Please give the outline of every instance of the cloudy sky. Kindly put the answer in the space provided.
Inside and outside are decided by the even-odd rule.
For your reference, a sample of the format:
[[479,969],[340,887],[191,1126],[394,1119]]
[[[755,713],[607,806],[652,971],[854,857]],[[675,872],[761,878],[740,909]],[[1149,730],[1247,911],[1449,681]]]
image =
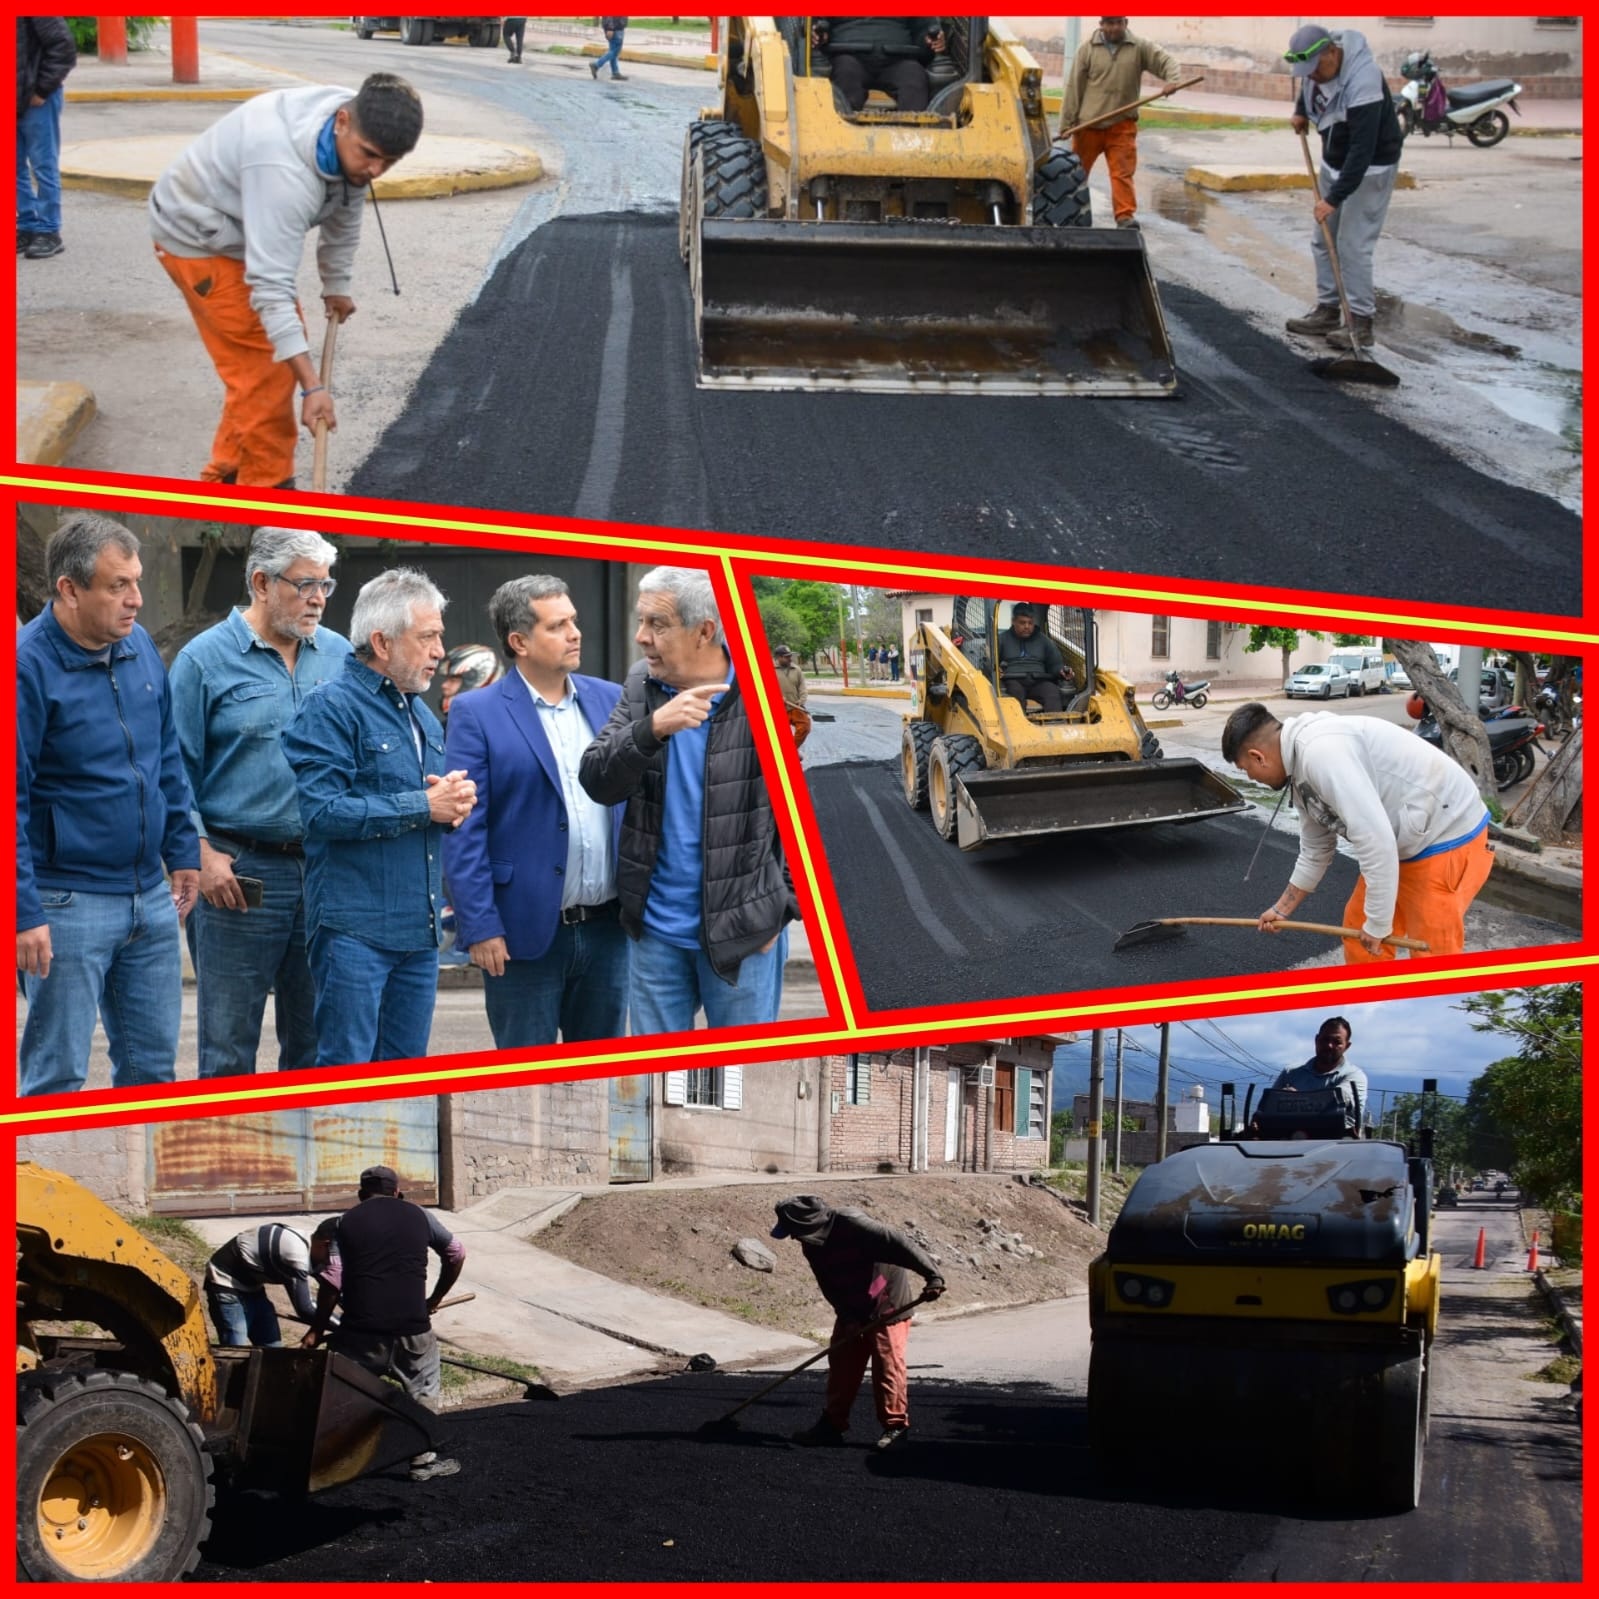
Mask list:
[[[1418,1093],[1422,1077],[1436,1077],[1440,1092],[1463,1099],[1471,1081],[1491,1062],[1515,1052],[1512,1042],[1500,1035],[1474,1032],[1458,995],[1365,1003],[1320,1004],[1313,1008],[1173,1023],[1171,1043],[1171,1096],[1174,1101],[1193,1083],[1201,1082],[1214,1112],[1223,1080],[1235,1083],[1240,1100],[1252,1081],[1258,1093],[1283,1066],[1301,1064],[1313,1055],[1316,1026],[1327,1015],[1340,1014],[1350,1022],[1354,1040],[1347,1059],[1367,1072],[1374,1113],[1381,1107],[1381,1090]],[[1125,1098],[1154,1098],[1160,1040],[1157,1026],[1125,1029]],[[1090,1033],[1083,1032],[1080,1041],[1057,1050],[1053,1107],[1068,1108],[1073,1094],[1088,1091]],[[1106,1095],[1114,1093],[1114,1030],[1106,1034]]]

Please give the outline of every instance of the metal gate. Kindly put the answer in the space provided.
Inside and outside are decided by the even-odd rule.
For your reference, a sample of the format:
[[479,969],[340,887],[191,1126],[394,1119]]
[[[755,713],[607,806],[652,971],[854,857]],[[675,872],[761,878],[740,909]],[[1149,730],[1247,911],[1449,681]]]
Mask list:
[[610,1182],[651,1182],[653,1175],[653,1150],[650,1087],[652,1079],[646,1074],[609,1079],[609,1124]]
[[147,1178],[150,1212],[169,1215],[261,1214],[345,1209],[355,1202],[360,1171],[372,1165],[388,1165],[399,1174],[401,1193],[420,1204],[439,1202],[438,1099],[427,1097],[153,1124],[147,1131]]

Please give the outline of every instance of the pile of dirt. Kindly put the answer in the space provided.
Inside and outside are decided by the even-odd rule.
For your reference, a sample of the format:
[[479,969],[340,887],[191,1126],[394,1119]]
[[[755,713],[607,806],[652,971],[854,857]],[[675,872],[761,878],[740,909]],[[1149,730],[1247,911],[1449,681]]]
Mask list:
[[[832,1319],[797,1243],[769,1239],[776,1201],[807,1186],[798,1176],[791,1190],[768,1184],[687,1189],[608,1189],[585,1200],[529,1242],[609,1277],[797,1335],[826,1338]],[[949,1290],[939,1309],[969,1309],[1030,1303],[1084,1292],[1088,1262],[1103,1248],[1103,1233],[1087,1224],[1079,1204],[1048,1188],[1006,1174],[924,1175],[812,1184],[835,1209],[854,1208],[905,1233],[937,1260]],[[740,1263],[733,1252],[742,1239],[759,1240],[775,1258],[774,1269],[765,1272]]]

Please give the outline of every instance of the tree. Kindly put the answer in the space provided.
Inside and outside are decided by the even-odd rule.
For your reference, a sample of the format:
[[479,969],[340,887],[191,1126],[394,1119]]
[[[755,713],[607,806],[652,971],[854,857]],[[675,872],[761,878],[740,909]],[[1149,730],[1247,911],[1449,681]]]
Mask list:
[[1291,655],[1298,647],[1302,637],[1320,639],[1324,636],[1317,632],[1302,633],[1298,630],[1278,627],[1251,626],[1249,641],[1245,646],[1245,653],[1254,653],[1274,646],[1281,651],[1282,673],[1285,681],[1290,674]]
[[1415,639],[1387,639],[1384,647],[1402,663],[1412,684],[1437,719],[1442,735],[1445,752],[1468,772],[1485,799],[1496,793],[1490,744],[1476,705],[1468,708],[1457,686],[1446,677],[1431,646]]
[[1517,1043],[1517,1052],[1491,1064],[1474,1083],[1467,1105],[1473,1136],[1473,1156],[1496,1139],[1501,1153],[1508,1147],[1510,1159],[1479,1160],[1476,1164],[1508,1167],[1522,1191],[1547,1206],[1580,1210],[1582,1126],[1582,989],[1576,982],[1530,989],[1468,996],[1460,1007],[1473,1017],[1473,1030],[1499,1034]]
[[1435,1171],[1441,1176],[1463,1168],[1479,1169],[1471,1157],[1470,1123],[1466,1104],[1437,1095],[1402,1093],[1397,1096],[1385,1115],[1385,1125],[1391,1126],[1397,1141],[1409,1144],[1416,1142],[1422,1127],[1432,1127]]
[[751,580],[756,599],[779,598],[791,614],[799,619],[792,636],[783,639],[799,654],[808,658],[814,669],[816,651],[838,640],[839,633],[839,603],[842,590],[840,585],[809,580],[795,580],[762,576]]
[[808,629],[802,617],[790,607],[782,597],[763,597],[758,600],[758,608],[769,651],[782,643],[803,657],[808,653],[809,646]]

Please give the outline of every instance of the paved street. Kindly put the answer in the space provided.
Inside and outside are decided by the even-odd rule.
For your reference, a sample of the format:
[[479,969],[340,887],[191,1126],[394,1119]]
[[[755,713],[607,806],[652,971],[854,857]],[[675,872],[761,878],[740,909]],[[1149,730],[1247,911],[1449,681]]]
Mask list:
[[[511,69],[496,52],[402,47],[318,29],[207,21],[207,46],[305,76],[352,83],[379,65],[409,72],[428,99],[430,128],[535,144],[553,176],[530,190],[394,205],[388,219],[404,296],[389,296],[379,252],[364,246],[358,276],[364,316],[340,343],[345,418],[333,451],[336,481],[357,492],[515,510],[1037,561],[1535,611],[1574,611],[1579,601],[1578,160],[1570,139],[1511,140],[1502,152],[1417,150],[1422,190],[1400,196],[1382,269],[1404,388],[1389,393],[1323,384],[1279,331],[1283,313],[1303,307],[1309,260],[1293,196],[1198,196],[1180,178],[1193,161],[1297,156],[1286,135],[1170,129],[1148,138],[1146,235],[1185,382],[1179,402],[1016,401],[953,397],[709,393],[693,388],[691,309],[674,239],[682,128],[714,90],[708,75],[639,65],[624,85],[594,85],[580,59],[540,56]],[[192,473],[212,424],[215,384],[172,291],[147,255],[140,207],[112,196],[77,195],[68,255],[22,277],[18,341],[25,372],[86,382],[102,404],[76,459],[91,469]],[[199,130],[211,107],[75,106],[68,137]],[[1460,249],[1459,203],[1470,199],[1471,253]],[[104,296],[110,261],[118,262],[118,297]],[[1529,217],[1548,244],[1529,248]]]

